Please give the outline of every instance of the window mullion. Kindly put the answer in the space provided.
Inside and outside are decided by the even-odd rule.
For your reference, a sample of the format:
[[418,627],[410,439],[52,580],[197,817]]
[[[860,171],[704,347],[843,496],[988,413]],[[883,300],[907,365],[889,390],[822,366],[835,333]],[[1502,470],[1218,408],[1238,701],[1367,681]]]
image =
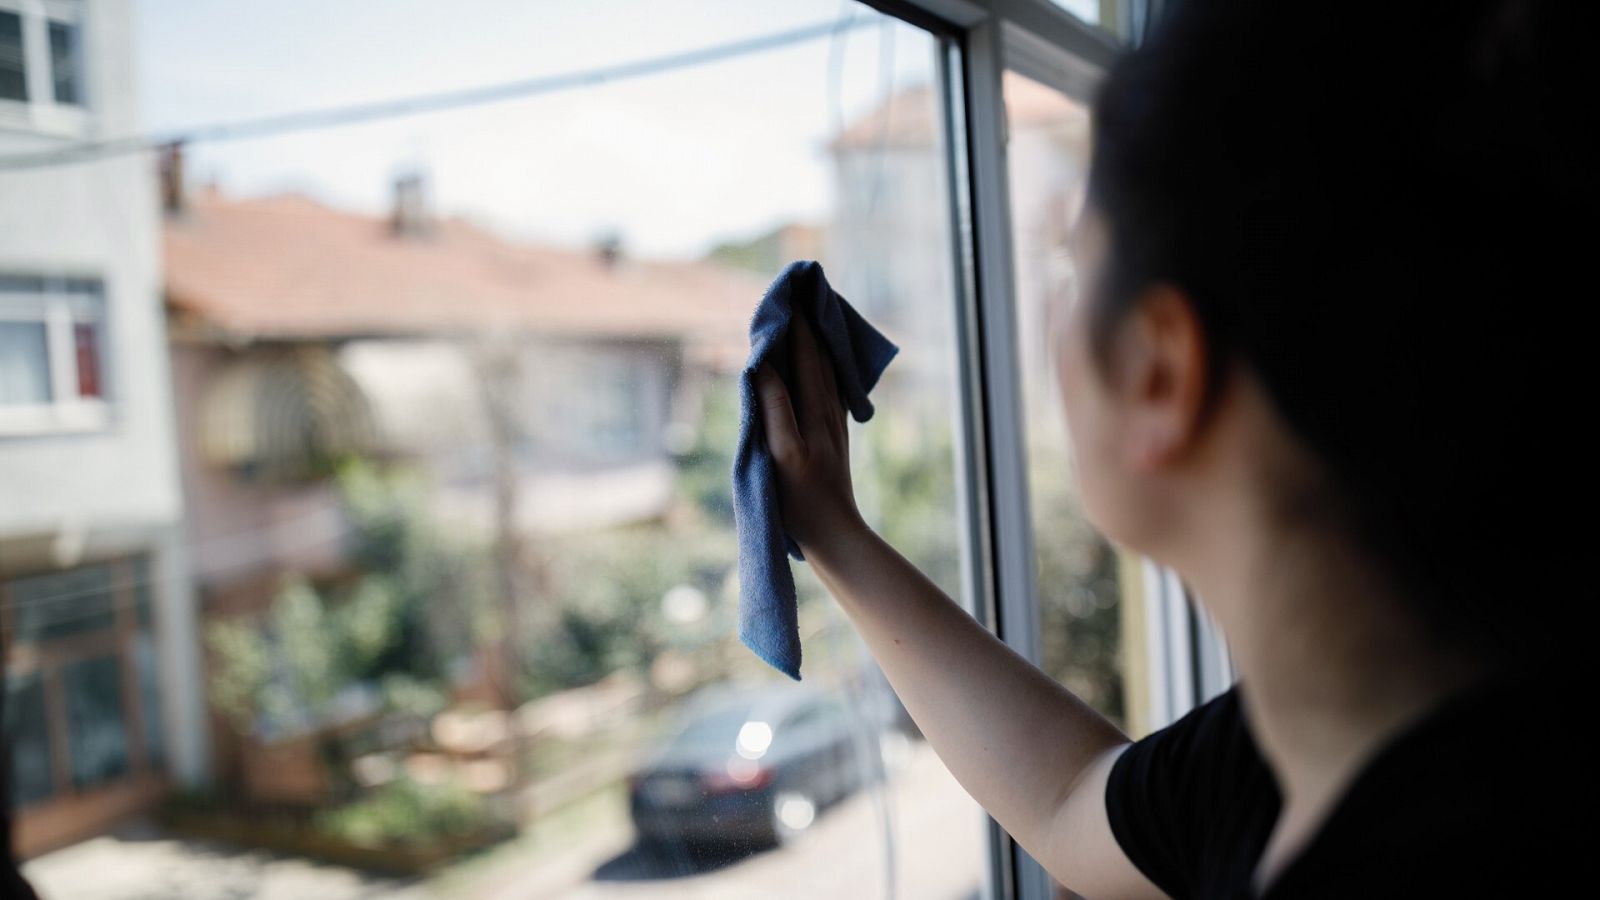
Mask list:
[[28,4],[21,12],[21,24],[23,44],[24,75],[29,104],[53,103],[53,86],[50,64],[47,21],[42,7],[36,4]]
[[72,314],[65,297],[53,296],[46,306],[48,354],[52,404],[58,408],[76,401],[78,394],[78,376]]

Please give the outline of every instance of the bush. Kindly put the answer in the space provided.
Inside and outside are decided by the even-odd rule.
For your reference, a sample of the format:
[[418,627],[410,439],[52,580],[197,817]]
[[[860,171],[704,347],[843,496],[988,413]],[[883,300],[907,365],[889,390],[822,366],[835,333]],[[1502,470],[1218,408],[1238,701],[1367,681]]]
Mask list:
[[320,830],[357,846],[379,848],[401,845],[429,845],[453,839],[464,839],[481,833],[495,824],[483,800],[458,784],[424,785],[403,777],[375,790],[365,798],[335,810],[318,813],[315,824]]

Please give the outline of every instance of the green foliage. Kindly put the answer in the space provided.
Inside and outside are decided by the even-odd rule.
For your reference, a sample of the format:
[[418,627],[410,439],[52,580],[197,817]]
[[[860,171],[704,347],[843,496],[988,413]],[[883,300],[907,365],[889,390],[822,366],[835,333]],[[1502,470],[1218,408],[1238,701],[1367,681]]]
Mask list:
[[787,260],[783,255],[783,241],[784,229],[780,228],[744,241],[731,241],[718,244],[706,255],[709,260],[730,267],[743,269],[768,278],[776,274]]
[[1040,614],[1042,664],[1045,671],[1108,717],[1120,722],[1124,714],[1119,603],[1118,558],[1114,547],[1088,523],[1079,502],[1068,459],[1063,449],[1034,446],[1030,453],[1030,480]]
[[337,809],[319,813],[315,822],[318,828],[358,846],[378,848],[400,845],[432,845],[444,840],[469,837],[491,827],[493,820],[482,799],[457,784],[423,785],[406,777],[374,790],[362,799]]
[[[715,599],[735,558],[731,534],[720,530],[680,533],[661,526],[652,525],[573,537],[551,543],[545,572],[550,604],[530,629],[524,677],[532,694],[589,684],[619,669],[645,670],[662,650],[703,635],[715,622]],[[679,585],[693,586],[707,596],[714,617],[696,629],[666,622],[661,602],[668,590]]]
[[688,505],[699,511],[707,523],[714,527],[732,528],[734,523],[731,490],[731,474],[739,427],[739,406],[738,383],[734,378],[723,378],[706,385],[703,416],[694,447],[678,459],[678,493]]
[[241,728],[248,728],[261,705],[264,692],[272,677],[273,665],[271,650],[254,625],[233,621],[211,623],[206,632],[207,643],[215,662],[210,683],[211,697],[216,707]]
[[[679,459],[678,490],[685,505],[696,511],[691,534],[655,526],[571,538],[550,547],[548,607],[528,640],[527,681],[535,693],[589,683],[619,668],[642,668],[684,631],[662,620],[660,599],[675,584],[693,584],[715,601],[734,560],[730,474],[739,426],[737,384],[731,377],[708,385],[697,444]],[[1062,448],[1045,447],[1029,453],[1045,669],[1106,713],[1121,716],[1117,559],[1113,548],[1085,522]],[[852,429],[855,484],[864,514],[886,539],[949,593],[960,594],[961,529],[957,514],[953,437],[946,407],[924,403],[916,387],[888,382],[880,390],[878,415],[867,427]],[[797,572],[803,617],[812,604],[826,601],[819,585],[802,568]],[[707,626],[732,632],[730,610]]]
[[273,652],[280,662],[279,676],[268,682],[262,701],[263,709],[273,721],[287,722],[324,709],[342,684],[342,637],[332,626],[328,612],[317,592],[303,580],[293,579],[279,593],[269,616]]
[[262,724],[309,725],[321,719],[336,696],[349,685],[366,682],[378,686],[387,707],[423,715],[443,707],[448,664],[471,650],[478,612],[483,606],[483,551],[454,543],[429,525],[416,484],[356,463],[341,469],[340,486],[355,531],[352,554],[365,571],[352,583],[318,587],[298,576],[283,582],[263,623],[216,622],[206,630],[214,661],[211,690],[217,705],[244,731]]
[[870,435],[859,430],[854,436],[858,444],[853,475],[863,500],[864,511],[882,536],[946,592],[960,597],[960,535],[957,518],[952,437],[948,423],[937,417],[898,417],[887,408],[873,423]]

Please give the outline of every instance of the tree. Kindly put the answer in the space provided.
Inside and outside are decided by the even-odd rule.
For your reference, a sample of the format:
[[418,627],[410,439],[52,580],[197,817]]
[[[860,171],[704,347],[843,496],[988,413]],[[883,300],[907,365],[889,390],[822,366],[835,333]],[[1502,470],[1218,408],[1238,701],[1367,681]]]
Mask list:
[[656,523],[548,541],[545,574],[549,601],[523,641],[527,649],[524,675],[529,693],[538,694],[588,684],[621,669],[647,674],[658,653],[669,647],[689,647],[714,638],[730,624],[713,604],[706,619],[692,625],[669,623],[663,613],[663,599],[671,589],[686,585],[715,599],[735,561],[732,534],[725,529],[698,527],[674,529]]
[[376,688],[386,707],[424,715],[442,706],[451,668],[477,645],[484,622],[483,550],[451,539],[430,524],[417,483],[395,474],[386,475],[363,463],[346,463],[338,473],[341,496],[354,530],[349,556],[359,573],[354,580],[318,585],[296,575],[283,581],[263,622],[230,621],[213,623],[206,632],[214,663],[210,689],[214,702],[242,730],[314,727],[324,720],[340,694],[356,684]]
[[1034,446],[1030,453],[1030,480],[1041,635],[1041,660],[1044,670],[1098,710],[1120,723],[1124,714],[1119,606],[1118,556],[1111,544],[1090,525],[1082,510],[1072,478],[1070,464],[1063,450]]

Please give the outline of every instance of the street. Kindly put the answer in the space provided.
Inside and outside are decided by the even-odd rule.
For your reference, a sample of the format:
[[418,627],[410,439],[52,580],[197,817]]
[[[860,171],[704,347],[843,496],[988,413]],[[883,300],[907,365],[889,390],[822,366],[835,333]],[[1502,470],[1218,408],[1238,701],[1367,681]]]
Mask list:
[[[139,825],[31,860],[24,870],[45,900],[286,900],[313,896],[325,900],[403,897],[412,900],[440,897],[492,900],[608,900],[614,898],[893,898],[964,900],[976,896],[985,863],[980,812],[924,743],[908,743],[884,791],[869,787],[824,813],[794,846],[752,852],[668,850],[650,854],[634,847],[626,810],[614,801],[552,840],[516,841],[482,859],[468,861],[419,882],[377,878],[345,868],[164,835],[147,825]],[[893,857],[893,886],[886,861]]]

